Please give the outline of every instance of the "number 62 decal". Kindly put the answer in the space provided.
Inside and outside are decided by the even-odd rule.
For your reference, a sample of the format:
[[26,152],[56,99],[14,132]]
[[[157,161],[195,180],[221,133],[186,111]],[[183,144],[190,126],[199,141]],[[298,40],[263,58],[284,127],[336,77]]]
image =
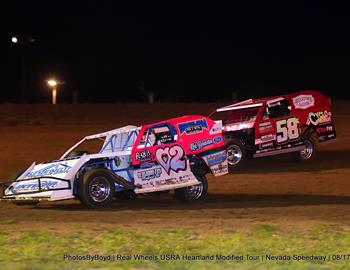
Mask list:
[[283,119],[276,122],[276,127],[277,143],[281,143],[285,142],[289,140],[293,140],[299,138],[299,136],[298,119],[294,117],[295,118]]

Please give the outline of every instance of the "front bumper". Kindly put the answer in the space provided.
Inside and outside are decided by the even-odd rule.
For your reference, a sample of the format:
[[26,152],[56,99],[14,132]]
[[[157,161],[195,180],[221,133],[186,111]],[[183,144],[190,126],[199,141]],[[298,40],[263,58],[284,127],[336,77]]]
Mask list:
[[53,200],[66,199],[74,197],[72,194],[72,188],[71,181],[66,179],[48,176],[43,177],[29,178],[25,179],[17,180],[13,182],[0,182],[1,195],[0,196],[0,201],[34,201]]

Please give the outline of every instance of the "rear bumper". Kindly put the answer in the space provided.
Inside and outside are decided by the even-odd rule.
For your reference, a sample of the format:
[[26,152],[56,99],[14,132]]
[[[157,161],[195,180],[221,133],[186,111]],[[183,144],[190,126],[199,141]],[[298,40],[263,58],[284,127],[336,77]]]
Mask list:
[[54,177],[48,176],[43,177],[31,178],[16,181],[12,182],[0,182],[0,188],[1,192],[0,197],[0,201],[36,201],[53,200],[66,199],[74,197],[71,193],[72,189],[71,182],[70,180]]

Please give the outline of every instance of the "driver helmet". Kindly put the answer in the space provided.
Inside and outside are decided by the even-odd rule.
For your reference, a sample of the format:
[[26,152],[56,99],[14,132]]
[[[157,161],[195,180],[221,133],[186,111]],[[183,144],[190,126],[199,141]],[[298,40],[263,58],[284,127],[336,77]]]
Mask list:
[[154,146],[156,142],[156,136],[154,132],[155,131],[151,131],[148,137],[148,141],[151,146]]

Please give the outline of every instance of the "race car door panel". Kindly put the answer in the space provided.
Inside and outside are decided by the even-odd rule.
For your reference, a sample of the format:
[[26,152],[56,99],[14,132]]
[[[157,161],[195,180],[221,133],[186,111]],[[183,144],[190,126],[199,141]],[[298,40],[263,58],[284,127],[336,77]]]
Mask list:
[[291,113],[289,102],[287,99],[280,98],[271,101],[265,105],[264,113],[258,123],[255,132],[255,156],[261,156],[278,152],[279,153],[294,151],[298,150],[302,142],[300,142],[301,132],[298,118]]
[[140,193],[168,190],[188,186],[194,185],[199,183],[191,171],[188,158],[187,157],[185,151],[179,143],[177,143],[177,133],[175,128],[171,125],[166,123],[148,127],[148,128],[141,130],[143,137],[133,153],[135,162],[134,179],[134,183],[136,187],[135,192]]

